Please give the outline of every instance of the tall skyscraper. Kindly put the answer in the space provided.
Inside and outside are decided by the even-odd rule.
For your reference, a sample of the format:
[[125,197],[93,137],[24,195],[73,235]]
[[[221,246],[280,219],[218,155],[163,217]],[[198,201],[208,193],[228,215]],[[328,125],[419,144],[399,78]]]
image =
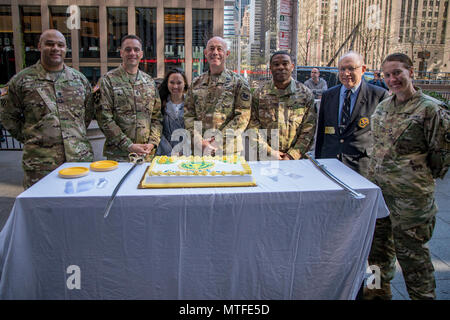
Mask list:
[[225,0],[224,3],[224,37],[226,38],[230,38],[237,34],[235,30],[236,13],[236,1],[238,0]]
[[291,53],[296,59],[297,43],[297,26],[298,8],[297,0],[251,0],[250,21],[250,40],[252,56],[252,64],[259,62],[259,64],[266,64],[271,53],[278,50],[285,50]]
[[252,66],[264,64],[264,58],[263,54],[264,46],[264,42],[265,36],[263,26],[263,14],[264,0],[252,0],[250,3],[250,52],[251,62]]
[[237,53],[239,44],[238,43],[238,32],[240,27],[239,24],[239,19],[238,0],[224,0],[224,39],[226,40],[229,49],[231,53],[227,60],[227,68],[233,70],[237,70],[238,62],[238,55]]

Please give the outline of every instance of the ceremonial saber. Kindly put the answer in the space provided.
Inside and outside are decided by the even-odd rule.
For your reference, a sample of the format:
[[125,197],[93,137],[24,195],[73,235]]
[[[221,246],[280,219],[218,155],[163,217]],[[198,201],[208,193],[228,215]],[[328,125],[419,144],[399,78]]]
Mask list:
[[364,199],[365,195],[356,191],[352,188],[343,182],[329,171],[327,170],[325,166],[319,163],[314,157],[311,152],[307,152],[306,155],[309,160],[324,174],[332,180],[337,184],[353,195],[354,199]]
[[144,154],[143,156],[139,156],[135,153],[130,153],[129,157],[130,161],[133,165],[126,173],[119,182],[115,188],[109,200],[104,213],[104,219],[105,217],[106,219],[109,214],[111,208],[116,195],[121,186],[126,179],[129,174],[133,171],[136,166],[142,164],[146,155]]

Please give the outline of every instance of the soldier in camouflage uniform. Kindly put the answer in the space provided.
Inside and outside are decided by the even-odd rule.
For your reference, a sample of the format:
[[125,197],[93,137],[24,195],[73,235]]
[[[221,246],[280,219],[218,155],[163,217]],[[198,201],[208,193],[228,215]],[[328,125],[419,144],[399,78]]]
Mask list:
[[83,74],[65,65],[64,60],[67,47],[65,38],[59,31],[51,29],[46,31],[41,35],[38,47],[41,53],[41,59],[36,64],[21,71],[10,80],[8,86],[8,94],[3,96],[4,107],[0,114],[2,123],[13,137],[24,144],[23,157],[24,181],[24,187],[28,188],[53,170],[65,162],[72,162],[93,161],[93,155],[92,149],[86,134],[87,128],[94,115],[94,110],[90,84]]
[[382,189],[385,200],[390,210],[390,217],[377,220],[373,243],[369,257],[369,264],[380,266],[382,289],[365,290],[365,298],[391,299],[390,284],[395,272],[395,258],[396,256],[402,269],[410,299],[435,299],[435,285],[434,270],[426,243],[431,239],[435,223],[437,208],[434,200],[435,178],[444,178],[450,163],[450,117],[447,107],[440,102],[424,94],[412,84],[413,69],[411,59],[403,54],[392,54],[385,59],[382,65],[386,83],[394,95],[379,104],[371,118],[374,145],[368,168],[368,177]]
[[108,72],[100,79],[99,92],[99,101],[96,106],[96,114],[99,126],[106,137],[104,148],[104,156],[111,160],[122,161],[128,161],[129,152],[134,152],[140,155],[148,155],[145,160],[149,161],[160,141],[162,126],[161,102],[154,80],[147,74],[139,70],[139,63],[143,56],[142,41],[137,36],[129,35],[122,39],[120,52],[122,59],[122,63],[119,67]]
[[[264,82],[262,86],[255,91],[252,97],[252,110],[250,123],[247,129],[267,129],[266,137],[262,137],[258,130],[257,137],[259,148],[266,149],[271,158],[279,160],[297,160],[302,158],[311,147],[313,143],[316,124],[316,113],[314,107],[314,95],[307,87],[291,78],[292,71],[294,70],[294,66],[288,53],[284,51],[274,52],[270,60],[270,69],[274,79]],[[276,142],[271,141],[271,130],[278,130],[279,138],[279,146],[271,145]]]
[[[226,147],[227,153],[242,151],[241,136],[249,122],[251,109],[251,95],[249,86],[244,78],[230,71],[225,69],[225,61],[230,52],[225,41],[219,37],[213,37],[208,42],[204,53],[209,64],[209,71],[194,79],[186,97],[184,109],[185,127],[194,137],[194,154],[215,154],[223,151],[223,146],[217,136],[203,137],[207,129],[218,130],[222,135],[223,143],[230,139],[234,144]],[[201,121],[202,126],[201,130],[194,127],[194,121]],[[228,131],[229,138],[226,137],[228,128],[234,131]],[[236,139],[232,138],[230,134],[235,135]]]

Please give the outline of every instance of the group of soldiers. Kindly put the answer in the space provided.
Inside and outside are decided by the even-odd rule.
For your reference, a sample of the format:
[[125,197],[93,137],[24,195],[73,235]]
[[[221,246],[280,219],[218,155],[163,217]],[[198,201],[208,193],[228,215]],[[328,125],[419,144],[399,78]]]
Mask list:
[[[361,81],[366,67],[362,58],[357,52],[349,52],[341,57],[338,64],[340,85],[323,92],[319,110],[317,115],[313,91],[291,77],[295,67],[289,54],[284,51],[275,52],[270,59],[271,78],[252,91],[244,78],[226,69],[225,64],[230,52],[224,39],[215,36],[208,41],[204,52],[210,69],[193,80],[187,91],[184,102],[184,118],[185,128],[193,138],[193,149],[204,154],[214,155],[223,151],[223,139],[232,134],[232,152],[242,152],[242,145],[234,140],[250,128],[256,133],[253,140],[274,160],[301,160],[313,146],[317,134],[315,149],[317,158],[337,158],[356,171],[383,186],[382,190],[392,214],[387,219],[396,226],[377,224],[375,235],[379,234],[380,239],[374,239],[371,254],[372,260],[381,265],[383,288],[376,290],[376,296],[387,299],[391,297],[389,284],[394,256],[420,256],[416,261],[400,261],[413,275],[405,278],[410,297],[416,299],[434,298],[434,277],[430,258],[420,248],[431,238],[430,229],[436,210],[434,203],[434,178],[443,178],[449,166],[449,114],[446,106],[421,94],[420,99],[428,106],[418,115],[413,107],[400,99],[402,91],[395,92],[403,84],[410,85],[408,76],[400,77],[403,71],[413,67],[403,64],[390,72],[393,95],[389,96],[387,91]],[[161,102],[154,80],[147,74],[139,70],[139,63],[143,56],[141,39],[133,35],[126,35],[121,42],[120,55],[122,59],[121,66],[105,74],[93,92],[84,74],[63,64],[67,47],[65,38],[59,31],[51,29],[42,33],[38,46],[42,58],[34,65],[21,71],[10,80],[0,116],[0,121],[13,137],[24,144],[23,167],[25,175],[23,187],[28,188],[63,163],[93,161],[93,151],[87,137],[87,128],[94,115],[106,138],[103,154],[109,159],[126,162],[130,152],[149,157],[153,156],[160,141],[162,126]],[[417,189],[410,189],[402,170],[394,170],[391,166],[412,167],[410,175],[421,174],[414,182]],[[428,227],[428,236],[418,242],[412,240],[423,225]],[[425,200],[414,202],[422,194],[408,194],[409,190],[419,193],[425,189],[429,197]],[[279,143],[271,140],[266,131],[277,130]],[[410,239],[407,244],[395,235],[409,233]],[[388,240],[392,243],[388,251],[381,250]],[[403,145],[395,145],[400,136],[406,141]],[[412,139],[416,143],[412,146],[406,144]],[[401,217],[408,217],[408,224],[404,223]],[[397,122],[406,120],[405,124],[397,126]],[[399,179],[386,178],[386,173]],[[392,233],[382,232],[387,227]],[[427,270],[415,271],[425,266]],[[377,135],[374,142],[372,131]],[[393,109],[386,108],[392,103]]]

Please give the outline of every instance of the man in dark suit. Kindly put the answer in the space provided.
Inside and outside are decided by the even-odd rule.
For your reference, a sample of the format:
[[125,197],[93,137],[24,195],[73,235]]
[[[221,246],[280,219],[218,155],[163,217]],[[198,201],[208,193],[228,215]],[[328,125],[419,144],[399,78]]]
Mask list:
[[388,96],[387,90],[370,84],[362,80],[366,67],[360,54],[350,51],[340,58],[338,64],[340,84],[324,92],[321,99],[317,128],[317,138],[315,150],[316,158],[337,158],[352,169],[360,173],[364,172],[368,162],[368,151],[371,143],[370,118],[377,105]]

